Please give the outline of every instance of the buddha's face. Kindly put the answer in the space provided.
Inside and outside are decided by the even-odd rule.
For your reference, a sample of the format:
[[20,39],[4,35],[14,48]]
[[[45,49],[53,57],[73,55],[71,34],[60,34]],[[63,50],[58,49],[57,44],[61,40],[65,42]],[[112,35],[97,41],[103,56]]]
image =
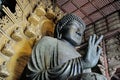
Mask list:
[[62,39],[64,39],[74,46],[76,46],[80,45],[80,44],[82,40],[82,36],[84,31],[84,28],[81,22],[80,24],[78,21],[74,20],[69,22],[68,22],[66,26],[64,26],[65,28],[63,30]]

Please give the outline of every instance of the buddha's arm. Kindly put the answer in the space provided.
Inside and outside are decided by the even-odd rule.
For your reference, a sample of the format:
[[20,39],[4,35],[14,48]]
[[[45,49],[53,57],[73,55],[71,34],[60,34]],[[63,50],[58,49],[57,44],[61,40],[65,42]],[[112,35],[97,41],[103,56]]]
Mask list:
[[29,75],[26,75],[28,79],[29,80],[66,80],[68,77],[76,75],[81,73],[82,69],[82,67],[81,63],[83,63],[83,60],[82,62],[80,57],[70,60],[62,65],[57,66],[51,69],[46,69],[45,71],[45,69],[37,71],[30,71],[31,69],[30,68],[32,67],[28,66],[28,72],[30,72]]

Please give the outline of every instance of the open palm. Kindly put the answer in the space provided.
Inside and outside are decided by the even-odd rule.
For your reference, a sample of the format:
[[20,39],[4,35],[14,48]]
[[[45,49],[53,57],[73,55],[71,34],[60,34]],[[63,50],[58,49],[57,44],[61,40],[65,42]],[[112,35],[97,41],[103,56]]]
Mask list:
[[103,36],[99,36],[101,37],[97,40],[96,39],[96,35],[95,34],[92,36],[90,36],[89,42],[87,55],[86,55],[84,60],[87,65],[85,65],[89,68],[94,67],[97,63],[99,59],[100,53],[102,52],[102,48],[98,46],[100,45],[99,44],[102,40]]

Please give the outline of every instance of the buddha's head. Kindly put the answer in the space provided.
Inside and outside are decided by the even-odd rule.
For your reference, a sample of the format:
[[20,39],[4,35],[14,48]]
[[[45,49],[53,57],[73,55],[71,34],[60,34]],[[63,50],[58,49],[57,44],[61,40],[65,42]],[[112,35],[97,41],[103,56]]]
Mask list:
[[63,16],[64,17],[60,19],[56,25],[54,33],[54,37],[60,39],[64,39],[65,40],[74,46],[76,46],[80,45],[81,41],[82,41],[82,37],[85,29],[85,24],[80,17],[77,16],[73,14],[65,14],[67,15]]

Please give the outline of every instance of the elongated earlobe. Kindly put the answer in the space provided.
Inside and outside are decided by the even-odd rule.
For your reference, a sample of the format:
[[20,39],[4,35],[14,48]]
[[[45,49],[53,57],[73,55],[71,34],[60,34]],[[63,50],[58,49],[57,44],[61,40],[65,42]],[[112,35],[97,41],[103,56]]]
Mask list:
[[62,34],[59,34],[59,39],[63,38],[62,37]]

